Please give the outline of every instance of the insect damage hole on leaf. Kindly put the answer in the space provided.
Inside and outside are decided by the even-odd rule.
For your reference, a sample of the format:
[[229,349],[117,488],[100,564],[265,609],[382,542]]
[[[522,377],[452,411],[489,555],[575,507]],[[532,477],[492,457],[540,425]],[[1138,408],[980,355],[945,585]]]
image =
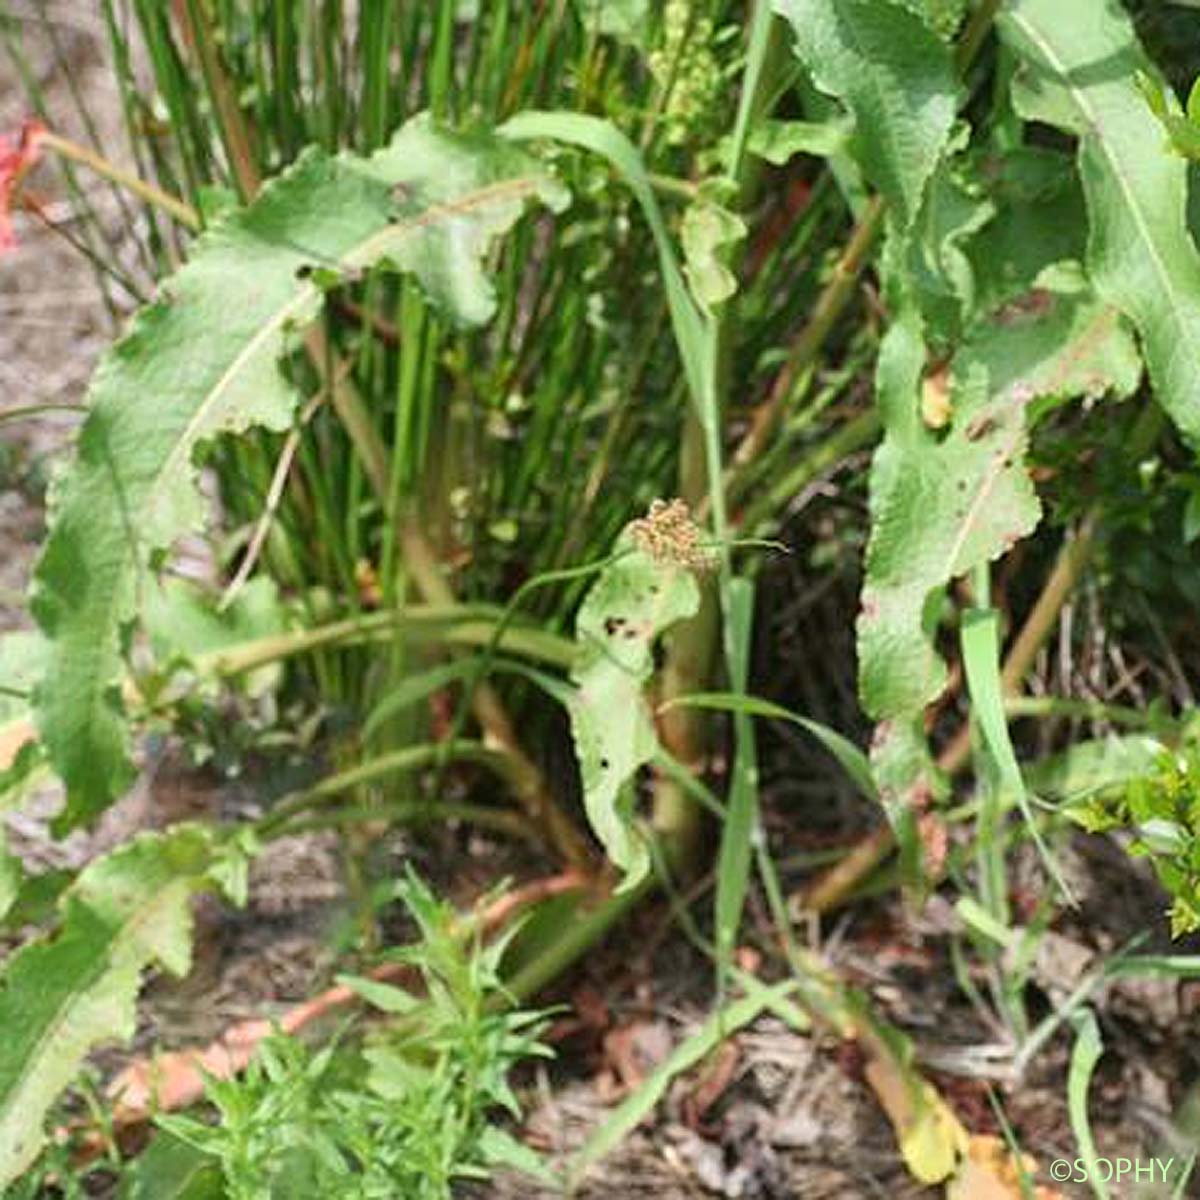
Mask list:
[[622,888],[635,887],[651,867],[648,849],[635,824],[635,780],[638,770],[653,759],[659,745],[643,689],[659,667],[655,655],[657,639],[671,626],[696,614],[701,600],[695,572],[711,568],[712,556],[705,546],[702,533],[682,500],[653,502],[646,516],[630,522],[617,540],[613,556],[584,599],[576,623],[577,658],[571,674],[579,689],[569,711],[588,818],[611,861],[623,872]]

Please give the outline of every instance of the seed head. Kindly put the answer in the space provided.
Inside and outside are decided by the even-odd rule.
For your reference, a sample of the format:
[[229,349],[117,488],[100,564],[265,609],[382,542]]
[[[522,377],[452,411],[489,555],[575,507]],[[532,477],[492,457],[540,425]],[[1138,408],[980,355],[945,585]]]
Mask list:
[[637,547],[656,561],[698,571],[713,570],[717,564],[717,556],[702,544],[702,531],[692,518],[687,503],[677,498],[670,501],[655,499],[651,504],[646,516],[633,521],[630,526],[630,532]]

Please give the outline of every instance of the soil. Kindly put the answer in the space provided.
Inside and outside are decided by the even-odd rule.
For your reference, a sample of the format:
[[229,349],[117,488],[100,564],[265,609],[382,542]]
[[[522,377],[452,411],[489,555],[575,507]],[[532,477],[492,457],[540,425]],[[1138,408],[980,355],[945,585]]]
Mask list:
[[[803,1200],[934,1196],[906,1173],[891,1130],[847,1048],[819,1035],[803,1036],[770,1017],[732,1038],[721,1060],[722,1088],[692,1077],[678,1081],[655,1113],[590,1174],[578,1195],[589,1198],[797,1197]],[[936,895],[917,912],[890,894],[835,915],[814,932],[830,961],[913,1039],[918,1060],[973,1132],[999,1132],[988,1092],[1001,1097],[1019,1142],[1042,1163],[1077,1156],[1065,1105],[1070,1031],[1059,1029],[1018,1080],[1009,1071],[1000,1034],[954,983],[949,903]],[[524,1079],[524,1137],[555,1160],[579,1146],[623,1094],[709,1013],[712,995],[712,966],[679,935],[662,904],[649,904],[545,999],[567,1005],[553,1032],[558,1058]],[[103,1052],[97,1063],[112,1072],[137,1051],[205,1042],[239,1019],[277,1014],[328,985],[348,906],[339,843],[327,834],[274,844],[255,864],[249,906],[241,913],[212,902],[201,911],[197,968],[185,982],[150,981],[134,1047]],[[1104,985],[1094,1002],[1107,1048],[1092,1089],[1098,1154],[1135,1159],[1186,1153],[1169,1145],[1171,1118],[1193,1087],[1200,1061],[1200,988],[1148,980]],[[31,218],[17,217],[21,249],[0,261],[0,406],[81,401],[95,359],[121,322],[101,302],[92,268],[75,250]],[[854,696],[848,614],[855,609],[853,563],[816,593],[804,583],[802,544],[839,516],[835,488],[797,521],[797,554],[765,582],[773,617],[758,648],[764,690],[844,730],[863,732]],[[1095,956],[1149,931],[1153,949],[1167,951],[1161,897],[1149,875],[1107,842],[1079,835],[1070,853],[1083,908],[1063,916],[1046,939],[1024,999],[1036,1016],[1061,1003]],[[143,779],[94,831],[53,844],[44,826],[58,799],[49,788],[7,819],[12,843],[31,869],[79,865],[135,830],[191,815],[247,814],[260,802],[254,779],[232,783],[193,771],[170,744],[143,747]],[[30,422],[0,424],[0,630],[28,623],[21,602],[43,527],[45,483],[68,450],[76,418],[55,412]],[[791,888],[803,878],[797,856],[852,841],[877,815],[830,779],[828,766],[804,742],[767,738],[766,824]],[[104,31],[83,6],[51,5],[58,56],[46,31],[32,20],[20,22],[39,63],[53,121],[67,133],[79,133],[66,89],[69,68],[107,147],[120,157],[118,101],[99,48]],[[485,839],[457,836],[457,873],[438,881],[463,901],[512,867],[507,850]],[[12,129],[24,112],[17,81],[6,66],[0,74],[0,129]],[[464,1194],[525,1200],[552,1195],[523,1180],[501,1180]],[[120,245],[123,215],[107,189],[84,182]],[[48,173],[42,175],[51,219],[72,226],[71,208]],[[446,857],[396,838],[385,853],[445,863]],[[755,896],[748,942],[769,949],[766,919]],[[130,244],[124,267],[143,285]],[[805,647],[823,646],[820,671]]]

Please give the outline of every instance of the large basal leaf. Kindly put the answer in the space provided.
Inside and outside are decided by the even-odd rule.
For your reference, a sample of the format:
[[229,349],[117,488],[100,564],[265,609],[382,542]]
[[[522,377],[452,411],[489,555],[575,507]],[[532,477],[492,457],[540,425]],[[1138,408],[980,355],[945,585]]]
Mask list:
[[985,375],[976,371],[953,399],[953,422],[942,438],[922,423],[917,400],[926,355],[918,321],[912,313],[897,319],[885,338],[876,377],[887,436],[875,455],[871,474],[872,527],[859,622],[860,682],[865,708],[877,720],[916,713],[940,693],[946,673],[930,637],[940,612],[940,590],[948,581],[997,556],[1035,527],[1040,509],[1023,466],[1026,396],[1007,393],[991,396]]
[[180,976],[189,968],[191,940],[190,896],[216,866],[218,853],[207,829],[185,824],[165,834],[145,834],[87,867],[63,897],[61,925],[52,937],[25,946],[9,959],[0,978],[0,1117],[0,1185],[13,1181],[33,1162],[44,1141],[43,1123],[48,1108],[74,1076],[86,1054],[99,1042],[132,1037],[135,1021],[135,1002],[144,968],[156,963]]
[[297,346],[298,332],[319,313],[327,276],[383,263],[415,274],[430,296],[461,323],[482,323],[493,311],[494,298],[481,266],[493,238],[511,226],[531,196],[557,204],[563,195],[519,148],[495,137],[444,134],[419,117],[402,128],[386,148],[367,159],[310,152],[247,207],[220,220],[195,242],[190,263],[163,284],[160,301],[145,309],[97,369],[71,469],[54,490],[50,530],[35,579],[34,613],[51,642],[48,666],[37,692],[38,717],[47,750],[68,787],[68,806],[60,826],[69,828],[94,816],[129,782],[130,771],[119,691],[122,631],[136,615],[147,571],[179,536],[202,525],[205,507],[196,484],[195,451],[206,441],[258,425],[278,431],[290,426],[298,397],[280,370],[279,358]]
[[795,33],[797,52],[820,90],[844,102],[855,120],[854,150],[869,180],[880,190],[900,228],[907,228],[917,216],[928,180],[943,153],[955,115],[957,86],[949,50],[920,17],[890,0],[773,0],[775,10],[789,21]]
[[570,706],[570,717],[588,817],[610,860],[625,873],[621,888],[635,887],[649,869],[648,850],[633,824],[634,778],[638,769],[653,759],[659,744],[643,690],[654,672],[652,649],[655,640],[670,626],[697,614],[700,600],[698,584],[689,568],[656,559],[638,547],[626,530],[614,548],[618,557],[603,570],[582,603],[575,623],[579,657],[570,675],[579,688]]
[[1000,31],[1022,64],[1014,85],[1014,100],[1022,115],[1057,126],[1078,137],[1078,158],[1090,222],[1087,257],[1088,271],[1100,295],[1127,315],[1137,327],[1152,380],[1160,402],[1194,446],[1200,446],[1200,257],[1186,227],[1187,164],[1164,148],[1161,128],[1135,83],[1135,73],[1147,66],[1128,16],[1115,0],[1013,0],[998,16]]
[[[912,785],[927,764],[918,723],[922,710],[942,692],[947,671],[933,643],[947,582],[1002,554],[1037,525],[1039,506],[1024,464],[1027,429],[1036,402],[1086,395],[1128,396],[1138,385],[1142,364],[1122,315],[1096,298],[1067,263],[1039,275],[1048,285],[1058,277],[1070,290],[1035,287],[973,325],[945,375],[923,378],[925,354],[915,313],[900,318],[886,336],[876,380],[887,434],[874,459],[871,477],[872,528],[859,623],[860,684],[865,709],[882,723],[873,756],[885,800]],[[928,428],[917,399],[921,388],[945,388],[946,429]]]

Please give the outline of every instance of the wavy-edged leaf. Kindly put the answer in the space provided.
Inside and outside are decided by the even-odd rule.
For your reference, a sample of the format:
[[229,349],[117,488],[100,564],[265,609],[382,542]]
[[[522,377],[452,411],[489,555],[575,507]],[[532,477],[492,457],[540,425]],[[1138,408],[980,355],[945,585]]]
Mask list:
[[855,120],[854,151],[869,180],[881,191],[901,229],[909,227],[918,213],[929,177],[942,156],[955,118],[957,85],[949,50],[919,16],[891,0],[773,0],[774,10],[789,21],[795,34],[797,51],[818,88],[845,103]]
[[[1085,284],[1078,290],[1060,290],[1037,286],[976,325],[955,357],[953,372],[960,381],[981,367],[986,372],[992,394],[1021,398],[1099,396],[1109,393],[1122,398],[1134,392],[1142,375],[1142,360],[1127,321],[1113,306],[1099,301]],[[1041,279],[1046,283],[1058,282],[1049,271]]]
[[51,938],[29,944],[10,957],[0,978],[0,1025],[6,1032],[0,1047],[0,1184],[11,1182],[34,1160],[44,1140],[43,1121],[48,1107],[72,1078],[91,1047],[111,1038],[128,1039],[134,1031],[135,1003],[143,969],[155,963],[180,976],[189,968],[192,924],[189,899],[214,867],[218,853],[209,830],[197,825],[182,825],[165,834],[145,834],[87,867],[63,897],[61,926]]
[[745,222],[737,215],[711,200],[699,199],[686,209],[682,220],[681,239],[685,257],[684,272],[697,303],[707,311],[729,299],[737,290],[737,277],[726,263],[727,247],[744,239],[747,232]]
[[955,398],[953,424],[941,441],[922,424],[915,399],[925,360],[917,319],[911,316],[897,321],[886,336],[878,367],[877,384],[888,434],[876,455],[871,472],[872,527],[859,622],[860,682],[864,705],[873,718],[882,719],[914,714],[938,695],[945,681],[945,669],[930,638],[939,612],[939,591],[947,582],[998,555],[1033,529],[1041,511],[1022,462],[1026,439],[1025,396],[990,397],[985,379],[976,371]]
[[[871,467],[872,528],[859,623],[860,686],[865,709],[881,723],[872,754],[881,791],[895,817],[895,801],[922,783],[933,784],[920,719],[922,709],[939,695],[947,676],[933,643],[946,583],[999,556],[1035,528],[1041,512],[1024,464],[1027,430],[1038,400],[1110,393],[1125,397],[1138,386],[1141,363],[1124,317],[1090,291],[1076,264],[1055,264],[1039,273],[1034,286],[972,325],[940,386],[946,390],[942,435],[927,427],[917,395],[940,380],[927,376],[921,322],[913,311],[904,312],[886,336],[876,379],[887,434]],[[1036,256],[1025,265],[1036,270]]]
[[1014,85],[1014,101],[1023,116],[1062,128],[1078,138],[1078,159],[1090,220],[1087,256],[1088,273],[1101,297],[1124,312],[1138,329],[1153,385],[1164,408],[1195,447],[1200,445],[1200,257],[1186,226],[1187,164],[1164,148],[1158,122],[1136,86],[1136,74],[1147,65],[1128,16],[1115,0],[1015,0],[997,17],[1001,32],[1022,64]]
[[656,560],[636,546],[627,529],[615,545],[616,558],[599,574],[582,603],[575,623],[579,654],[570,676],[579,688],[570,705],[570,717],[589,821],[612,862],[624,872],[621,891],[636,886],[649,870],[649,852],[633,823],[634,775],[654,757],[659,743],[643,691],[654,670],[652,648],[656,639],[674,623],[696,615],[700,601],[699,585],[688,568]]
[[247,207],[218,221],[193,245],[191,261],[162,286],[160,301],[144,310],[97,370],[71,470],[54,490],[50,531],[36,574],[33,609],[51,644],[48,666],[37,692],[38,717],[47,750],[68,788],[67,829],[95,816],[131,778],[119,692],[121,630],[137,615],[139,580],[180,535],[202,525],[205,507],[196,483],[196,449],[217,436],[260,426],[280,431],[292,422],[297,396],[278,363],[323,304],[318,278],[382,263],[415,274],[429,295],[462,324],[486,321],[496,303],[481,262],[494,237],[508,229],[534,196],[557,205],[563,195],[521,150],[500,138],[444,134],[419,117],[402,128],[387,147],[367,159],[309,152]]
[[782,166],[796,155],[802,153],[820,157],[828,157],[844,150],[851,128],[845,118],[835,118],[825,121],[807,121],[764,118],[750,127],[747,145],[749,152],[775,166]]

